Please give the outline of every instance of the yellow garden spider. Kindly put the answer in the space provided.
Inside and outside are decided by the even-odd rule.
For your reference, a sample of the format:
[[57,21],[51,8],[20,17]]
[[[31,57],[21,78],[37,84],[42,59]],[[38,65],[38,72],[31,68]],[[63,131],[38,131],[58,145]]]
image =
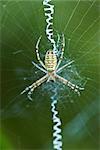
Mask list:
[[79,89],[80,90],[84,90],[84,88],[82,87],[80,87],[72,83],[66,79],[65,79],[57,74],[57,73],[61,71],[66,67],[73,63],[74,62],[73,60],[71,61],[59,68],[59,64],[60,65],[63,58],[65,44],[65,40],[64,35],[63,33],[62,38],[63,38],[62,43],[62,48],[60,57],[57,63],[57,57],[55,53],[54,54],[53,50],[49,50],[46,52],[44,64],[40,58],[39,51],[39,44],[41,39],[41,35],[39,38],[36,45],[36,52],[37,58],[39,62],[42,66],[43,67],[41,67],[34,62],[32,60],[32,64],[45,73],[47,74],[45,75],[41,78],[35,82],[31,85],[25,88],[26,89],[22,91],[21,94],[22,94],[28,91],[28,94],[27,95],[30,100],[32,100],[31,96],[35,88],[36,88],[42,84],[42,83],[46,81],[49,82],[51,80],[55,82],[57,78],[60,82],[61,82],[66,85],[70,88],[76,92],[77,92],[78,95],[80,95]]

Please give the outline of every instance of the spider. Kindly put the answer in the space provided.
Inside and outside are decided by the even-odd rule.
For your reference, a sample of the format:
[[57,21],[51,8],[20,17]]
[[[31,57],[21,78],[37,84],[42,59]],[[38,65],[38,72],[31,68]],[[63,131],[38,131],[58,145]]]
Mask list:
[[41,39],[41,35],[39,38],[36,45],[36,52],[37,58],[39,62],[42,66],[43,67],[41,67],[33,61],[32,60],[32,64],[42,71],[43,72],[46,74],[41,78],[29,86],[25,88],[26,89],[22,91],[21,94],[23,94],[28,91],[27,98],[28,96],[29,100],[32,100],[32,97],[31,96],[35,88],[36,88],[46,81],[49,82],[49,81],[53,81],[55,82],[57,78],[60,82],[61,82],[66,85],[73,90],[79,95],[80,95],[79,89],[80,90],[84,90],[84,88],[82,87],[80,87],[72,83],[66,79],[58,75],[57,73],[61,71],[66,67],[67,67],[75,61],[73,60],[71,61],[59,68],[60,65],[63,59],[64,49],[65,45],[65,41],[64,34],[62,36],[62,45],[61,54],[59,59],[57,62],[57,57],[55,53],[51,50],[48,50],[45,55],[45,59],[44,64],[40,57],[39,52],[39,44]]

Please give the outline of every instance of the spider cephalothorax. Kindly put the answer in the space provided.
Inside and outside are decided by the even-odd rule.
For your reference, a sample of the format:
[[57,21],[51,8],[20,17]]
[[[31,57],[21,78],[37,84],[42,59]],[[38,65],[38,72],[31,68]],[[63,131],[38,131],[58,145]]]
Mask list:
[[31,85],[25,88],[25,90],[20,93],[22,94],[28,91],[28,97],[31,101],[32,100],[31,96],[33,91],[35,91],[33,90],[44,82],[46,81],[49,82],[51,80],[56,81],[57,78],[58,80],[66,85],[73,90],[78,93],[79,96],[80,94],[79,90],[84,90],[84,88],[82,88],[72,83],[66,79],[65,79],[57,74],[58,72],[62,70],[66,67],[73,63],[75,61],[71,61],[66,64],[63,66],[59,68],[59,66],[63,58],[65,43],[64,34],[63,36],[62,47],[62,51],[59,59],[57,62],[57,57],[55,53],[54,54],[53,50],[49,50],[46,52],[44,64],[40,58],[38,49],[39,49],[38,47],[41,37],[38,39],[36,46],[36,50],[37,58],[40,63],[42,66],[43,67],[38,66],[35,62],[32,61],[32,65],[33,63],[37,68],[46,73],[47,74],[35,82]]

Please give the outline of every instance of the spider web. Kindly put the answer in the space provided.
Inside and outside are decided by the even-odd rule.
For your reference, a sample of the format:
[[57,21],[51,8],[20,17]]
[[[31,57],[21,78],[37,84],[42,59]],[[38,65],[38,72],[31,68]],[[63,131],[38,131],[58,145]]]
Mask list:
[[[2,127],[5,134],[11,141],[12,146],[21,149],[30,149],[35,148],[51,149],[51,143],[50,143],[52,135],[50,135],[51,131],[50,110],[50,96],[54,96],[56,90],[56,97],[59,101],[58,108],[63,122],[64,132],[63,130],[64,149],[77,149],[82,148],[87,149],[89,148],[94,149],[98,148],[98,138],[98,120],[97,116],[98,108],[98,98],[99,90],[98,92],[99,84],[99,42],[99,31],[100,15],[99,11],[100,3],[97,1],[79,1],[60,1],[58,0],[53,2],[55,6],[54,23],[54,29],[59,33],[64,33],[66,40],[66,44],[64,58],[62,65],[71,60],[75,60],[75,63],[74,63],[63,71],[60,75],[65,78],[76,84],[85,86],[85,90],[82,92],[80,98],[67,87],[58,82],[56,83],[45,83],[41,86],[36,89],[33,94],[33,102],[30,102],[27,98],[26,94],[20,97],[20,92],[28,85],[35,81],[44,75],[41,71],[37,70],[31,63],[32,59],[33,60],[38,63],[36,58],[35,49],[35,45],[39,36],[42,35],[42,40],[40,44],[40,53],[43,60],[45,53],[48,49],[49,45],[46,39],[45,32],[45,19],[43,11],[42,1],[1,1],[0,3],[2,11],[1,16],[1,36],[0,40],[1,46],[1,81],[1,109]],[[70,41],[69,48],[67,48],[68,38]],[[45,135],[46,131],[48,134]]]

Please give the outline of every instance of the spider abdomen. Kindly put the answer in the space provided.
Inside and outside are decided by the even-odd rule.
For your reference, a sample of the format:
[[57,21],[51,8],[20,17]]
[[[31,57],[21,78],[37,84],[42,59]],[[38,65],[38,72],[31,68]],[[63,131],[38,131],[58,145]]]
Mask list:
[[45,56],[45,66],[48,72],[49,71],[54,71],[56,67],[57,63],[57,58],[55,54],[54,54],[52,50],[49,51],[48,50]]

